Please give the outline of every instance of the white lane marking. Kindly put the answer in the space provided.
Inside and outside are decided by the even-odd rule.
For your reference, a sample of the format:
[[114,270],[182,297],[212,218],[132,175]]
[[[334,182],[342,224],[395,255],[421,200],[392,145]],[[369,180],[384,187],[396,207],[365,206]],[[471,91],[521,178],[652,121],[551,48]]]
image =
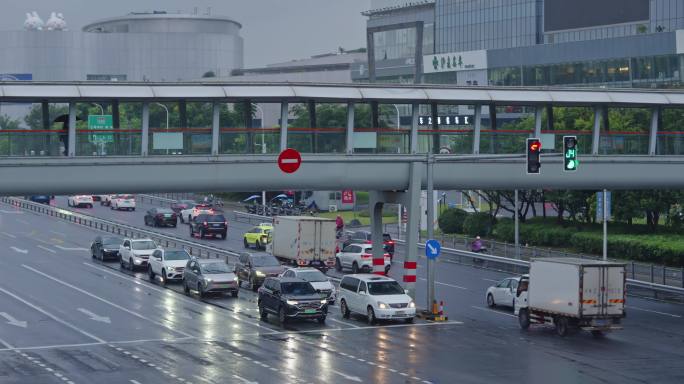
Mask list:
[[89,249],[80,247],[66,247],[59,245],[55,245],[55,247],[65,251],[89,251]]
[[19,253],[26,254],[28,253],[28,250],[22,249],[12,246],[11,245],[10,249],[14,250],[14,251]]
[[676,318],[681,318],[682,316],[674,314],[663,312],[652,310],[635,307],[629,306],[625,306],[626,308],[641,311],[653,313]]
[[0,232],[2,234],[11,238],[15,238],[18,236],[5,232]]
[[62,232],[51,230],[48,231],[51,233],[65,237],[67,237],[67,234],[66,234]]
[[0,344],[4,346],[5,348],[5,350],[15,350],[15,348],[4,340],[2,339],[0,339]]
[[492,282],[498,282],[502,280],[497,280],[485,278],[482,278],[482,280]]
[[[454,288],[465,290],[468,290],[468,288],[451,284],[435,281],[435,284],[447,286]],[[419,280],[426,281],[428,280],[424,278],[419,278]]]
[[215,384],[215,383],[205,378],[198,375],[193,375],[193,377],[203,382],[211,384]]
[[106,299],[100,297],[75,286],[71,284],[49,275],[22,263],[22,267],[43,276],[60,284],[73,289],[83,294],[98,300],[132,315],[150,322],[164,327],[173,332],[189,337],[193,337],[193,336],[180,330],[176,330],[172,327],[145,316],[121,306]]
[[[177,298],[196,307],[206,308],[204,304],[195,300],[193,300],[185,296],[178,292],[168,289],[158,288],[150,284],[144,284],[145,280],[139,278],[135,278],[113,272],[107,268],[102,268],[92,264],[85,262],[83,264],[89,267],[100,271],[121,279],[133,282],[134,283],[157,292],[167,294],[172,293]],[[219,312],[227,317],[242,323],[271,331],[277,330],[278,328],[273,328],[260,324],[257,322],[251,322],[243,319],[235,315],[231,315],[227,312]]]
[[36,305],[35,305],[8,291],[0,287],[0,292],[2,292],[18,301],[19,301],[33,309],[49,317],[53,320],[78,332],[98,342],[102,343],[106,343],[106,341],[96,336],[91,334],[72,324],[66,321],[61,319]]
[[343,373],[335,370],[331,370],[331,372],[344,378],[348,380],[358,382],[362,382],[361,378]]
[[30,225],[31,224],[27,221],[22,219],[17,219],[17,221],[21,223],[26,225]]
[[57,252],[51,249],[41,245],[37,245],[37,247],[51,253],[56,254]]
[[111,321],[109,317],[104,316],[100,316],[86,309],[82,308],[77,308],[78,311],[84,314],[90,318],[91,320],[106,323],[111,325]]
[[24,214],[24,212],[19,210],[0,210],[0,213],[15,214]]
[[129,381],[133,384],[142,384],[136,380],[132,379]]
[[354,324],[339,320],[337,320],[333,318],[329,318],[326,320],[328,320],[341,324],[349,326],[356,328],[358,328],[360,327]]
[[242,383],[249,384],[258,384],[258,382],[256,381],[251,381],[242,377],[239,376],[235,374],[232,374],[233,378],[240,380]]
[[515,315],[487,308],[475,306],[471,306],[472,308],[477,309],[483,311],[485,311],[507,316],[517,318]]
[[4,318],[7,320],[7,324],[23,328],[27,328],[27,322],[25,321],[20,321],[5,312],[0,312],[0,316]]

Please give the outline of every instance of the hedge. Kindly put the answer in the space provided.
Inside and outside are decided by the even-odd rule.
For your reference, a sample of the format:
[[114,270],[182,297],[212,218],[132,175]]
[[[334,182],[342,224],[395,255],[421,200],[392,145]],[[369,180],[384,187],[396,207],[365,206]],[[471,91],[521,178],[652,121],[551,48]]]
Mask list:
[[491,216],[487,213],[477,212],[479,213],[469,214],[464,221],[463,225],[463,229],[464,233],[470,236],[488,236],[492,233],[493,225]]
[[438,219],[438,223],[439,227],[443,233],[451,234],[456,233],[463,233],[463,228],[464,222],[468,215],[466,211],[456,208],[451,208],[441,213]]

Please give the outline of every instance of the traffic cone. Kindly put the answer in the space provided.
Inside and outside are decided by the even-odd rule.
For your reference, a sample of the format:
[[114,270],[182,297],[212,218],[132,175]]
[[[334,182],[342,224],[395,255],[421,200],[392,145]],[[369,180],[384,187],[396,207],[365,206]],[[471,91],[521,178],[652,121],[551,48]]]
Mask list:
[[435,300],[433,300],[432,310],[432,314],[433,316],[437,316],[438,314],[438,308],[437,301]]

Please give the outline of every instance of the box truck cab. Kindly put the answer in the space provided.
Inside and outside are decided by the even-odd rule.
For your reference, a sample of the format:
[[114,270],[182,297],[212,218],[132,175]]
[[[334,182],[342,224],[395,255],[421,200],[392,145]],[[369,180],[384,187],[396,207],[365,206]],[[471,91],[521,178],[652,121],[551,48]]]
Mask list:
[[515,306],[515,313],[518,317],[521,328],[527,330],[531,324],[553,324],[559,336],[565,336],[570,330],[579,329],[591,331],[594,336],[600,336],[605,332],[621,329],[621,320],[625,315],[625,265],[620,263],[570,258],[548,258],[531,260],[529,275],[523,275],[517,288]]

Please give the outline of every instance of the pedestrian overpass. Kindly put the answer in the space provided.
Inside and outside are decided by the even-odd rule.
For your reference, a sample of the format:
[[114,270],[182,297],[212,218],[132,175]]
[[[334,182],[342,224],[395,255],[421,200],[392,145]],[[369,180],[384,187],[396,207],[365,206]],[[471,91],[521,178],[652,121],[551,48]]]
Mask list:
[[[26,107],[25,123],[3,119],[0,134],[0,195],[133,192],[214,191],[246,191],[291,189],[324,190],[356,189],[371,191],[371,214],[375,245],[382,242],[381,212],[383,203],[402,203],[408,207],[406,281],[413,290],[417,246],[420,191],[428,186],[427,174],[432,174],[432,187],[439,189],[495,189],[540,188],[589,189],[684,188],[684,132],[679,127],[684,117],[684,91],[671,90],[572,89],[415,86],[404,85],[256,83],[176,83],[170,84],[71,82],[0,82],[0,117],[7,109]],[[564,134],[579,136],[579,168],[575,173],[564,172],[558,143]],[[541,174],[527,175],[525,161],[525,140],[529,137],[542,137],[543,148]],[[291,175],[278,171],[276,154],[290,146],[302,152],[302,167]],[[267,110],[276,110],[280,119],[266,124]],[[92,115],[101,116],[106,126],[86,123]],[[382,259],[382,246],[375,246],[374,258]]]

